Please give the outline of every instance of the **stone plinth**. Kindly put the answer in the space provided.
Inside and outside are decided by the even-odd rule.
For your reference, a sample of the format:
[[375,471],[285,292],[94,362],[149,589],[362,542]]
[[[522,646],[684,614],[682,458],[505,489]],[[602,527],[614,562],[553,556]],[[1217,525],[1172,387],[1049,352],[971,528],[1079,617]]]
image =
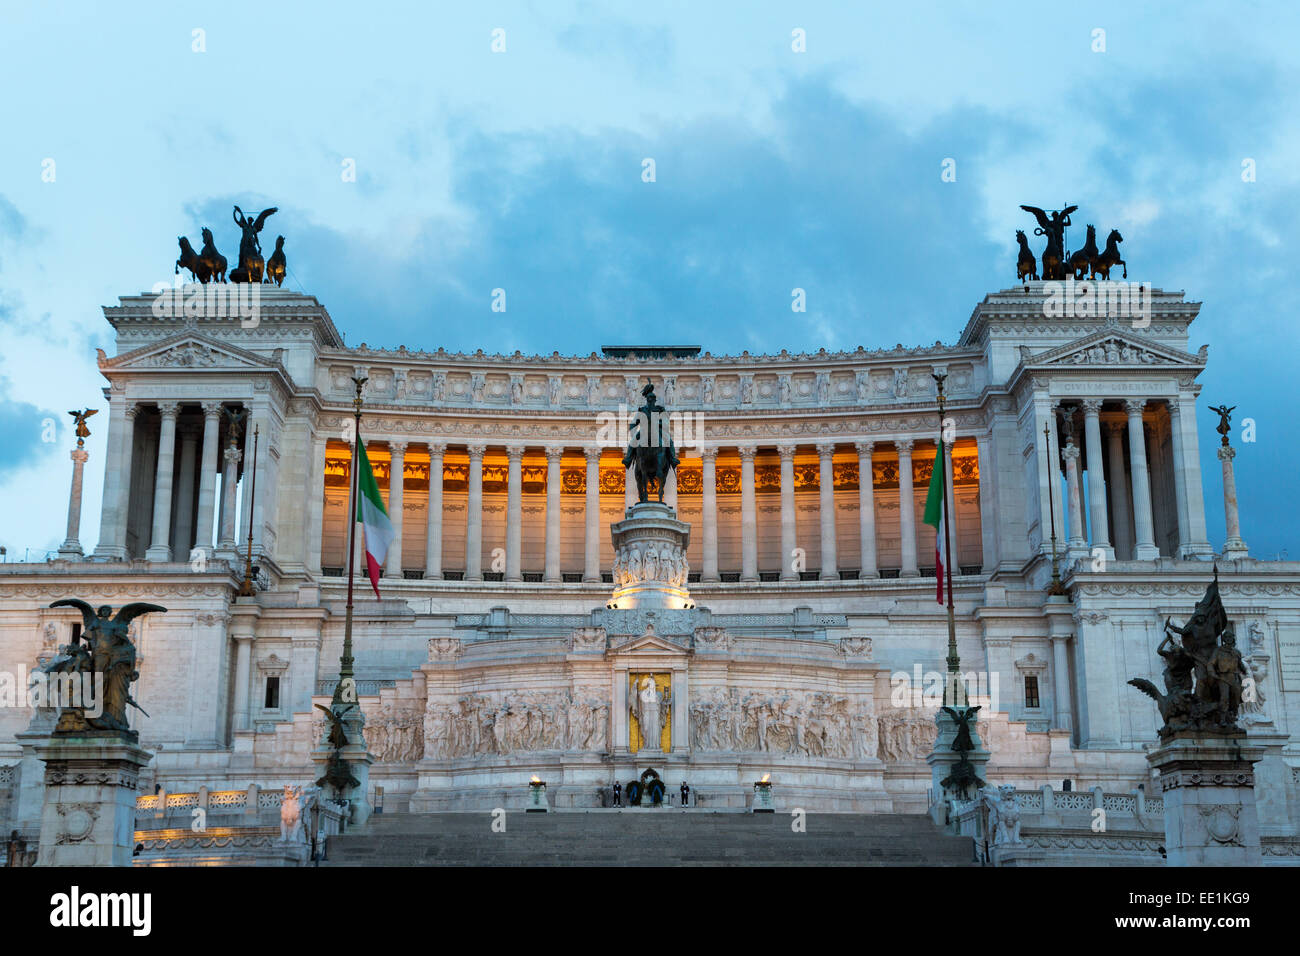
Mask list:
[[[339,755],[359,784],[348,793],[340,794],[330,799],[337,799],[349,805],[349,824],[356,826],[363,825],[374,812],[369,800],[369,770],[374,758],[363,742],[348,745],[339,750]],[[334,752],[331,747],[317,747],[310,756],[321,777],[325,776]],[[328,785],[321,784],[328,790]]]
[[1248,743],[1244,732],[1231,736],[1198,735],[1190,732],[1172,736],[1147,755],[1148,762],[1158,773],[1163,794],[1167,860],[1169,866],[1259,866],[1262,861],[1255,793],[1254,764],[1263,757],[1265,748]]
[[669,505],[654,502],[633,504],[627,510],[625,519],[611,526],[615,560],[613,567],[614,589],[608,607],[622,609],[680,609],[693,607],[694,603],[686,586],[689,569],[686,556],[690,533],[690,524],[677,520],[675,512]]
[[42,811],[37,866],[132,866],[136,802],[140,771],[154,756],[137,745],[134,734],[89,731],[75,734],[56,734],[37,747],[37,756],[45,762],[45,799]]
[[[952,748],[959,729],[957,722],[941,709],[936,715],[937,736],[931,753],[926,756],[926,762],[931,768],[933,801],[930,812],[935,824],[947,826],[950,800],[954,797],[965,800],[974,799],[974,790],[978,785],[972,785],[971,792],[965,795],[956,795],[948,793],[941,783],[951,775],[962,755]],[[974,749],[964,753],[976,775],[982,780],[987,780],[986,767],[991,754],[983,745],[973,726],[970,731]]]

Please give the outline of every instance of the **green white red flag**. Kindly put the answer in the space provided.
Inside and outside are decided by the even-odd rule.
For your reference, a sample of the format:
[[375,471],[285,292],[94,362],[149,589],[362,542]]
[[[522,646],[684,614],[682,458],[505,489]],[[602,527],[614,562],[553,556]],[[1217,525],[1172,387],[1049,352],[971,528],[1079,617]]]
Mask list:
[[394,535],[394,531],[367,456],[364,442],[357,436],[358,490],[356,521],[362,524],[364,532],[365,551],[368,575],[377,598],[380,596],[377,584],[383,564]]
[[946,505],[944,482],[945,467],[943,448],[941,442],[938,447],[928,491],[923,522],[936,528],[936,573],[937,583],[936,600],[940,605],[944,604],[945,568],[947,561],[944,521],[944,509]]

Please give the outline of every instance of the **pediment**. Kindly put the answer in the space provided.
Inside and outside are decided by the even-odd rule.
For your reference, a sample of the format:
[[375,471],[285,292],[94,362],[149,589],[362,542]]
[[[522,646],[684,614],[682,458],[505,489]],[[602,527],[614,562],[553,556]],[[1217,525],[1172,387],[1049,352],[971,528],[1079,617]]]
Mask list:
[[660,654],[667,653],[685,656],[688,652],[686,648],[679,644],[655,633],[651,625],[645,634],[631,638],[610,649],[610,653],[623,654]]
[[101,371],[192,370],[273,370],[280,367],[279,363],[247,350],[188,332],[146,345],[111,358],[99,350],[99,367]]
[[1113,327],[1098,331],[1068,344],[1036,353],[1024,346],[1020,347],[1022,364],[1026,369],[1087,367],[1100,369],[1123,368],[1170,368],[1199,370],[1205,366],[1207,358],[1207,347],[1203,347],[1198,354],[1187,353]]

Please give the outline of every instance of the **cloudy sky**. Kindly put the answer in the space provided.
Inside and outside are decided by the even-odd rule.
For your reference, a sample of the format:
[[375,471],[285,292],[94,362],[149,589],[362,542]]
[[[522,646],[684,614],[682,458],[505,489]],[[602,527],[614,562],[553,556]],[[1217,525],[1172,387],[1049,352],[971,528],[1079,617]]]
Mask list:
[[[716,353],[953,343],[982,295],[1011,284],[1021,204],[1080,203],[1078,219],[1123,232],[1130,277],[1205,303],[1190,343],[1211,345],[1198,424],[1211,542],[1225,537],[1213,415],[1202,406],[1225,401],[1256,423],[1256,442],[1234,441],[1244,537],[1257,557],[1300,556],[1295,508],[1297,371],[1295,220],[1300,214],[1299,4],[1129,4],[511,3],[107,5],[9,0],[0,14],[0,462],[0,541],[12,556],[55,549],[64,536],[71,407],[104,407],[94,348],[114,349],[100,307],[172,278],[177,236],[211,223],[228,258],[238,245],[229,207],[280,207],[267,229],[288,236],[289,286],[320,297],[351,344],[587,354],[602,344],[648,340],[696,343]],[[88,551],[97,542],[106,414],[93,435],[81,539]],[[495,287],[508,289],[508,313],[488,311]],[[790,312],[790,289],[807,289],[807,313]],[[644,158],[655,160],[656,183],[641,181]],[[946,158],[956,160],[956,182],[940,179]],[[804,30],[806,51],[793,51],[792,31]]]

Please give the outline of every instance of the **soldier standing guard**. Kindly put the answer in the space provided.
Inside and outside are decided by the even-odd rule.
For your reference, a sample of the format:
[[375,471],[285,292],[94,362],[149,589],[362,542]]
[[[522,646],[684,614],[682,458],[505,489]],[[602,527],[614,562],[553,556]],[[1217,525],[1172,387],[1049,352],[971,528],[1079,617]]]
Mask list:
[[682,808],[686,808],[688,804],[690,789],[684,780],[680,787],[680,804]]
[[621,787],[620,783],[616,781],[613,787],[613,796],[614,806],[619,807],[621,806]]

